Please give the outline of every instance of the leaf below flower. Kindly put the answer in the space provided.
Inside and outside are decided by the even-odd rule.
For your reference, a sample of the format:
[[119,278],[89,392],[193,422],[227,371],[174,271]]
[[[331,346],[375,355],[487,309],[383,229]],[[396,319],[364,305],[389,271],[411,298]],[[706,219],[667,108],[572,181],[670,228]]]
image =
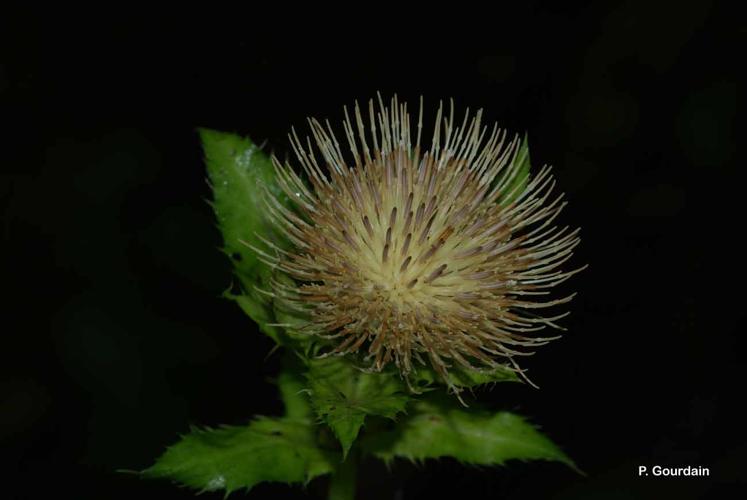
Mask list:
[[[481,385],[500,382],[522,382],[516,372],[507,368],[499,366],[491,370],[470,370],[465,368],[455,367],[450,368],[448,372],[449,381],[452,385],[462,388],[473,388]],[[413,378],[416,384],[421,387],[426,387],[438,383],[445,383],[430,366],[422,366],[417,369]]]
[[332,472],[337,461],[331,452],[317,447],[314,438],[314,426],[306,419],[260,417],[245,426],[234,426],[215,429],[194,429],[166,451],[153,466],[142,472],[144,476],[154,478],[167,478],[202,492],[206,491],[225,490],[226,494],[241,489],[249,490],[260,482],[306,483],[315,477]]
[[358,435],[366,416],[375,415],[394,419],[405,407],[411,397],[407,392],[406,387],[397,374],[387,371],[379,373],[365,373],[354,367],[350,361],[342,358],[328,358],[310,361],[307,375],[312,406],[320,418],[329,425],[342,445],[345,456]]
[[521,416],[508,412],[491,413],[483,410],[461,408],[451,399],[436,400],[418,400],[408,410],[408,414],[397,423],[393,430],[366,435],[361,442],[364,451],[372,454],[387,462],[399,457],[414,461],[443,457],[452,457],[463,463],[485,465],[500,465],[509,460],[549,460],[561,462],[576,469],[574,462],[551,441]]

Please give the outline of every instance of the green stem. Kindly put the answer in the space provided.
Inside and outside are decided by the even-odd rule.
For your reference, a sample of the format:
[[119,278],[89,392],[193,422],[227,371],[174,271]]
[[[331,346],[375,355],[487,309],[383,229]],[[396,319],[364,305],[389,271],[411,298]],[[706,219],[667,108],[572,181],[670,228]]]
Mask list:
[[340,463],[331,477],[328,495],[328,500],[355,500],[356,481],[358,461],[356,450],[352,448],[344,461]]

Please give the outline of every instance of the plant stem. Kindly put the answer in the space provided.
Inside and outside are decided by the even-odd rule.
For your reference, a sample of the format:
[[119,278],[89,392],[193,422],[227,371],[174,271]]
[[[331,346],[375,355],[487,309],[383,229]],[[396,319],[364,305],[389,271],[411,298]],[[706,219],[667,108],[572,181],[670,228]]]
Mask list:
[[335,471],[331,476],[328,494],[328,500],[355,500],[356,482],[358,459],[356,450],[352,449],[344,461],[340,463]]

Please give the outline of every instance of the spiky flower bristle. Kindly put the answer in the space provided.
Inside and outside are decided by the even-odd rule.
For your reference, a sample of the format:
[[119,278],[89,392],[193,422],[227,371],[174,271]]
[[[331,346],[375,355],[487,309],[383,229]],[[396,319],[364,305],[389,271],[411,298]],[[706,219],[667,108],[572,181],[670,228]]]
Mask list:
[[565,205],[561,195],[550,197],[555,183],[547,166],[529,178],[521,170],[520,138],[507,139],[507,134],[494,125],[491,132],[481,123],[482,110],[470,119],[469,109],[460,126],[455,127],[453,103],[448,118],[439,106],[430,149],[421,152],[422,101],[418,118],[415,146],[411,140],[411,123],[406,104],[399,103],[395,95],[389,108],[380,101],[378,113],[369,102],[369,130],[356,103],[354,123],[346,110],[343,126],[354,164],[349,165],[328,122],[308,121],[322,160],[318,161],[308,137],[305,147],[293,130],[290,141],[309,183],[273,157],[277,178],[283,190],[295,202],[295,210],[288,209],[275,198],[268,196],[268,213],[294,247],[288,251],[266,240],[272,251],[262,253],[264,259],[294,279],[296,284],[274,281],[272,294],[285,305],[309,314],[305,332],[334,340],[331,355],[363,351],[371,369],[378,371],[393,361],[406,379],[418,363],[428,362],[450,386],[449,368],[455,365],[471,369],[493,369],[501,365],[523,374],[515,359],[557,337],[537,337],[533,333],[548,326],[562,330],[555,322],[566,314],[541,317],[532,311],[568,302],[572,296],[543,301],[529,299],[549,294],[548,290],[582,269],[564,272],[558,268],[568,260],[579,241],[578,230],[558,229],[552,222]]

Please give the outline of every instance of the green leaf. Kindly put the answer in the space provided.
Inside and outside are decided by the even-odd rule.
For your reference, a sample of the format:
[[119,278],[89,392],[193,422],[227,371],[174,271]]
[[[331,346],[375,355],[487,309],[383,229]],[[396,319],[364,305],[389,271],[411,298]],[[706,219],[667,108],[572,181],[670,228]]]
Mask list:
[[274,340],[278,344],[291,347],[302,352],[307,352],[314,340],[307,334],[300,333],[299,330],[308,320],[299,316],[280,309],[271,301],[265,303],[266,298],[257,297],[258,291],[249,290],[242,294],[234,294],[229,291],[224,292],[223,296],[236,302],[245,313],[259,326],[260,330]]
[[244,294],[233,294],[228,291],[224,293],[224,297],[236,302],[245,313],[259,326],[260,330],[271,338],[277,343],[282,344],[284,331],[279,326],[274,326],[276,320],[274,315],[272,306],[256,296],[249,291]]
[[397,414],[403,411],[410,398],[399,376],[392,372],[366,373],[359,370],[348,359],[334,358],[310,360],[307,375],[312,406],[320,418],[330,426],[342,445],[345,457],[356,438],[367,415],[375,415],[394,419]]
[[202,492],[206,491],[225,490],[227,494],[242,488],[248,490],[260,482],[306,483],[315,477],[332,472],[336,461],[330,452],[318,448],[314,440],[314,428],[308,420],[284,418],[278,419],[261,417],[244,426],[223,427],[216,429],[194,429],[166,451],[153,466],[142,472],[144,476],[154,478],[167,478]]
[[200,129],[206,164],[213,193],[213,205],[224,240],[224,251],[233,258],[237,274],[248,289],[269,271],[268,266],[259,259],[257,253],[241,241],[248,243],[264,251],[272,252],[257,235],[261,235],[282,248],[287,247],[287,243],[277,231],[267,214],[262,186],[283,203],[288,204],[288,200],[277,182],[272,162],[251,140],[232,134],[206,129]]
[[306,386],[306,379],[303,374],[304,367],[301,360],[292,353],[286,353],[283,363],[283,367],[277,381],[278,385],[285,408],[285,415],[294,418],[312,418],[312,411]]
[[451,400],[419,400],[408,410],[408,414],[398,422],[393,430],[367,435],[362,439],[362,449],[390,463],[395,456],[415,461],[444,457],[452,457],[463,463],[485,465],[500,465],[511,459],[528,460],[549,460],[562,462],[575,469],[574,462],[553,443],[522,417],[508,412],[491,413],[483,410],[461,408]]
[[248,139],[232,134],[206,129],[200,129],[207,169],[213,191],[213,207],[223,236],[225,253],[230,256],[243,289],[242,294],[235,294],[228,291],[223,296],[235,301],[248,316],[257,323],[262,331],[278,343],[286,345],[295,341],[302,343],[309,340],[305,337],[286,335],[285,329],[274,324],[288,321],[288,315],[279,313],[270,296],[260,292],[256,289],[270,291],[270,277],[280,280],[287,278],[273,270],[259,258],[259,254],[252,247],[269,254],[275,251],[261,239],[268,240],[281,249],[289,248],[289,244],[281,232],[276,229],[265,206],[263,186],[282,204],[289,206],[290,202],[278,184],[270,158]]
[[[486,371],[481,371],[471,370],[464,368],[453,367],[449,369],[449,380],[454,386],[466,388],[470,388],[489,383],[504,382],[521,382],[521,380],[515,372],[505,367],[498,367],[492,370]],[[417,369],[413,378],[417,385],[421,387],[426,387],[438,383],[444,382],[430,366],[426,367],[424,366]]]
[[[502,189],[502,193],[499,198],[498,203],[502,205],[508,205],[516,199],[525,189],[528,183],[531,165],[530,160],[528,141],[528,135],[526,132],[520,144],[517,153],[512,163],[512,167],[518,165],[514,168],[509,168],[505,171],[513,177],[508,179],[506,186]],[[496,182],[502,182],[501,177]]]

